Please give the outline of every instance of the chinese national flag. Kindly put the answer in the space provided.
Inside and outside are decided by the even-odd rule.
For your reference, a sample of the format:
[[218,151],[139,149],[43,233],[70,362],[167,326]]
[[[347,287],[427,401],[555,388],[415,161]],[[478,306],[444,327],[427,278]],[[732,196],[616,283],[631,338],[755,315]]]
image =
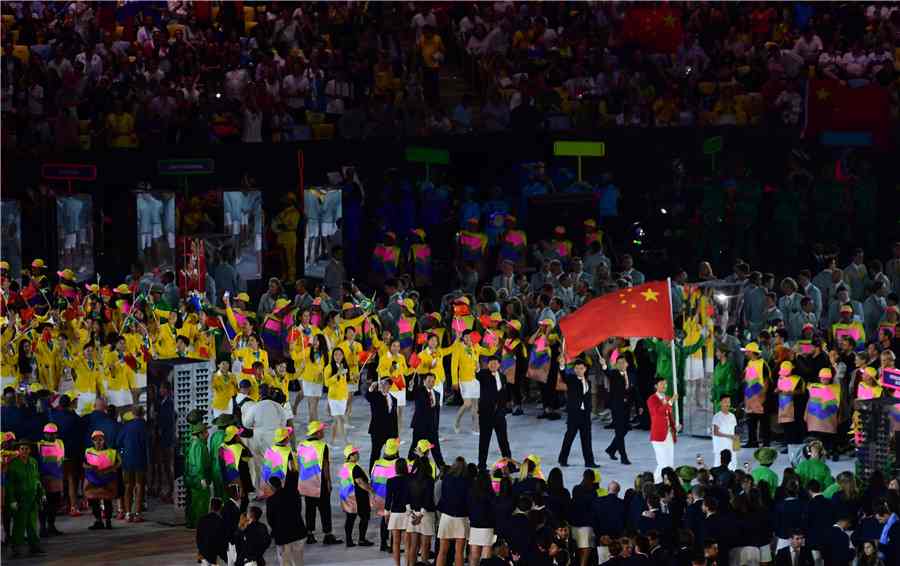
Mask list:
[[825,131],[840,132],[858,132],[871,134],[873,145],[883,148],[889,144],[890,132],[890,94],[887,89],[876,84],[855,88],[845,86],[834,80],[813,79],[808,82],[806,101],[806,122],[803,135],[813,140]]
[[655,337],[668,340],[674,339],[674,331],[669,289],[667,281],[657,281],[607,294],[591,301],[561,320],[559,324],[565,339],[565,356],[571,360],[579,354],[613,336],[630,337]]
[[624,39],[630,43],[636,43],[654,52],[661,52],[674,53],[682,43],[683,39],[682,13],[679,8],[668,6],[635,6],[627,9],[622,30]]

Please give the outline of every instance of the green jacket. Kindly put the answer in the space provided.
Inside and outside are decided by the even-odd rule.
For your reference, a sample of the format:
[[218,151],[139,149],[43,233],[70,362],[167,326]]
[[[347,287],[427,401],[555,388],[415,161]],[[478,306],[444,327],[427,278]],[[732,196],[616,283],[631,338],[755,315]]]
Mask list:
[[834,479],[830,470],[827,464],[821,460],[816,458],[810,458],[800,463],[795,469],[801,481],[801,485],[805,488],[809,481],[814,479],[819,482],[821,489],[825,489],[834,483]]
[[726,394],[733,397],[738,391],[738,383],[735,368],[727,361],[724,363],[717,363],[713,373],[711,385],[711,399],[713,408],[717,408],[720,398]]
[[189,489],[196,490],[203,489],[201,482],[203,480],[210,481],[212,466],[208,447],[205,439],[194,436],[188,446],[185,460],[184,473],[184,478],[185,486]]
[[778,475],[767,466],[755,466],[751,472],[751,475],[756,485],[762,480],[766,481],[769,486],[770,496],[774,497],[779,482]]
[[37,461],[30,456],[27,461],[22,461],[18,456],[8,464],[5,476],[5,497],[9,498],[10,502],[16,502],[20,508],[28,508],[38,505],[40,500],[44,495],[44,490],[41,484]]
[[[656,373],[659,377],[664,378],[671,384],[672,377],[671,342],[654,338],[650,338],[647,342],[649,351],[655,353],[656,359]],[[676,342],[675,348],[678,370],[679,382],[684,379],[685,366],[686,358],[700,349],[704,345],[704,340],[700,339],[693,346],[685,346]]]
[[211,472],[214,491],[214,495],[221,498],[225,496],[225,490],[220,457],[218,459],[219,449],[224,443],[225,430],[218,430],[210,436],[209,453],[211,461]]

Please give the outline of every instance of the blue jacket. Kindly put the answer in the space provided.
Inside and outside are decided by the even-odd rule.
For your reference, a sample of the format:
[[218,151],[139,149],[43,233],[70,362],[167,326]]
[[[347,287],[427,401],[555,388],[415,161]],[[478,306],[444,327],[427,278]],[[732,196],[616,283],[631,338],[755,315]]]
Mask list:
[[53,409],[50,413],[50,421],[56,424],[58,429],[57,437],[63,441],[65,446],[65,459],[74,460],[80,461],[83,456],[84,447],[83,440],[82,423],[80,417],[73,411],[67,411],[60,409]]
[[118,424],[103,412],[99,411],[93,411],[83,417],[84,427],[83,446],[92,446],[91,436],[93,432],[99,430],[104,433],[107,448],[116,448],[118,428]]
[[5,405],[0,408],[0,421],[2,421],[4,431],[13,432],[18,440],[23,437],[26,429],[25,424],[25,415],[23,409],[17,406],[9,406]]
[[569,511],[569,521],[573,527],[581,527],[592,526],[592,508],[597,496],[596,488],[592,487],[586,488],[579,484],[573,488],[572,497],[572,501]]
[[124,471],[146,471],[148,467],[147,450],[147,434],[146,421],[142,419],[134,419],[123,424],[120,428],[116,442],[118,447],[122,462],[122,467]]
[[495,498],[492,492],[488,497],[476,497],[473,489],[468,495],[468,507],[470,526],[472,528],[494,528],[496,525],[494,505],[495,503]]
[[443,478],[441,486],[441,492],[438,506],[438,510],[442,513],[454,517],[463,518],[468,516],[467,501],[468,487],[468,483],[464,477],[454,476],[447,475]]

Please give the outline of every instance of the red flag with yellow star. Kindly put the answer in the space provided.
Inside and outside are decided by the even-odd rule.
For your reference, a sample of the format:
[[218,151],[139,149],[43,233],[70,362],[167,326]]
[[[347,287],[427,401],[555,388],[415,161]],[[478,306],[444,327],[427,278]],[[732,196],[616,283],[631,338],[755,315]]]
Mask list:
[[674,338],[673,318],[669,288],[667,281],[656,281],[606,294],[589,302],[571,314],[561,319],[559,324],[565,340],[565,354],[568,359],[572,359],[584,351],[597,345],[612,336],[631,337],[654,337],[669,340]]
[[839,81],[814,79],[808,82],[806,101],[806,122],[804,130],[804,137],[814,139],[824,132],[859,133],[870,134],[875,146],[884,147],[890,143],[890,96],[887,89],[876,84],[855,88],[843,85]]
[[657,6],[643,6],[638,5],[630,7],[626,10],[622,31],[623,37],[626,42],[639,44],[653,52],[662,52],[673,53],[681,46],[683,39],[682,12],[679,8],[667,5]]

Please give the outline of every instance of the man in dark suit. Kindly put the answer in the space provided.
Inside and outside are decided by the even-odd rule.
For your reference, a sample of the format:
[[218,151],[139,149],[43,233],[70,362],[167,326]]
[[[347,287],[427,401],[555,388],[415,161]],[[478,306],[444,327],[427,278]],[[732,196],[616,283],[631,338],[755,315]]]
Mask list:
[[720,507],[719,500],[712,496],[708,496],[704,499],[703,506],[706,516],[701,527],[701,541],[697,541],[704,543],[711,540],[716,541],[718,546],[719,556],[725,557],[726,562],[737,534],[737,527],[732,515],[726,513],[720,512]]
[[259,566],[266,566],[264,555],[271,543],[271,537],[268,528],[260,520],[262,516],[261,508],[254,506],[250,506],[242,521],[246,525],[239,530],[236,536],[237,556],[237,564],[243,564],[247,562],[254,562]]
[[593,528],[597,539],[604,535],[616,539],[625,531],[625,519],[626,511],[625,502],[619,497],[620,485],[614,481],[609,483],[607,495],[593,499],[591,511]]
[[629,429],[630,412],[628,408],[634,391],[634,385],[627,371],[628,363],[626,357],[621,355],[616,359],[614,369],[607,371],[610,390],[610,407],[615,435],[612,441],[605,451],[615,461],[617,452],[621,458],[621,464],[630,465],[626,450],[625,437]]
[[444,464],[438,436],[441,401],[440,393],[434,389],[435,375],[430,373],[425,375],[421,382],[413,388],[413,397],[415,405],[415,410],[412,420],[413,437],[410,447],[409,458],[413,458],[413,452],[419,440],[423,439],[427,440],[433,445],[431,452],[436,465],[441,468]]
[[703,508],[703,503],[705,495],[705,488],[701,485],[696,485],[692,487],[687,499],[688,505],[684,514],[684,525],[693,535],[695,540],[699,541],[702,534],[702,526],[705,515]]
[[498,356],[490,356],[487,369],[477,371],[476,378],[480,384],[480,395],[478,407],[479,413],[479,452],[478,461],[480,469],[486,469],[487,457],[492,435],[495,431],[502,456],[511,459],[511,452],[508,440],[506,418],[506,406],[509,398],[506,378],[499,372],[500,362]]
[[221,513],[223,503],[221,499],[215,497],[210,500],[210,512],[199,519],[196,534],[196,541],[198,552],[203,559],[211,564],[218,564],[219,559],[227,562],[227,545]]
[[586,375],[587,365],[584,359],[579,358],[574,362],[572,371],[565,371],[564,357],[560,356],[560,372],[567,387],[567,428],[559,454],[558,461],[561,466],[568,466],[568,458],[570,450],[576,435],[580,435],[582,452],[586,467],[596,467],[597,465],[594,461],[591,438],[591,385]]
[[280,478],[272,477],[269,481],[274,491],[273,495],[269,497],[266,503],[266,512],[267,522],[271,530],[271,537],[276,546],[278,558],[282,564],[289,564],[302,563],[305,540],[307,529],[303,520],[302,503],[302,498],[296,488],[292,489],[282,486]]
[[371,406],[371,417],[368,432],[371,438],[372,446],[370,457],[369,470],[374,466],[374,462],[381,456],[382,449],[388,438],[398,438],[397,401],[390,395],[391,379],[383,379],[378,382],[372,382],[365,396]]
[[227,498],[224,503],[222,511],[222,527],[227,546],[231,552],[236,552],[236,538],[240,523],[242,498],[241,489],[237,484],[232,484],[227,487]]
[[797,530],[792,533],[789,546],[781,549],[776,553],[775,562],[775,566],[814,566],[815,562],[811,550],[805,546],[805,536],[803,531]]
[[834,523],[834,510],[831,500],[825,497],[822,493],[821,485],[818,480],[812,479],[807,482],[808,500],[806,508],[807,526],[807,546],[812,550],[822,551],[827,539],[828,534]]

